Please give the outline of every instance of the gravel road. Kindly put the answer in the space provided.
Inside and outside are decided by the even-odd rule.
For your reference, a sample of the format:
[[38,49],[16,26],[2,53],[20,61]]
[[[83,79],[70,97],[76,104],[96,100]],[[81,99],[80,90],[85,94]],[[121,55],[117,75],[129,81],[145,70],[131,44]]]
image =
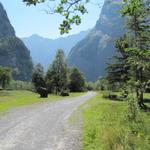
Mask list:
[[73,98],[69,98],[61,100],[50,102],[45,102],[28,106],[13,110],[6,115],[0,118],[0,150],[78,150],[78,145],[77,136],[79,136],[78,131],[75,130],[67,127],[67,123],[68,119],[74,110],[76,109],[84,102],[95,95],[95,93],[93,92],[88,92],[88,93],[82,96]]

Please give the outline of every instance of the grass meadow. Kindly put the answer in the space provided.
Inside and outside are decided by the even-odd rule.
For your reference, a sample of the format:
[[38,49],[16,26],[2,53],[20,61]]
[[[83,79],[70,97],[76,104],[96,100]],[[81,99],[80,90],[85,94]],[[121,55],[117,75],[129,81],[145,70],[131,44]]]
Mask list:
[[[48,97],[49,98],[40,98],[39,94],[31,92],[32,91],[19,90],[21,91],[18,90],[14,91],[0,91],[0,113],[2,113],[16,107],[19,107],[27,105],[31,105],[31,104],[43,102],[56,100],[64,98],[64,97],[59,96],[50,94]],[[80,93],[70,93],[70,96],[67,98],[73,97],[80,96],[86,93],[82,92]]]
[[[81,150],[150,150],[150,113],[147,113],[140,110],[138,110],[138,120],[136,123],[128,120],[128,107],[127,102],[123,101],[113,101],[103,98],[102,93],[98,93],[97,95],[82,106],[83,116],[84,120],[83,121],[83,149]],[[146,94],[145,97],[150,99],[150,94]]]

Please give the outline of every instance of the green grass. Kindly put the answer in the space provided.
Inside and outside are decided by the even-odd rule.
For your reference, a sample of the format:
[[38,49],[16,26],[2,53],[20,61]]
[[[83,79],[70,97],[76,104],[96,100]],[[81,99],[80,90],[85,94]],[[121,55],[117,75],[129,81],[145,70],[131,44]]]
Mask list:
[[145,104],[150,107],[150,93],[145,93],[144,96],[144,98],[148,100],[149,102]]
[[[15,107],[18,107],[26,105],[30,105],[30,104],[42,102],[55,100],[62,99],[62,97],[60,96],[53,95],[49,95],[48,98],[40,98],[38,94],[28,91],[0,91],[0,113],[2,113]],[[82,92],[80,93],[70,93],[70,97],[74,97],[79,96],[84,94],[86,94]]]
[[144,98],[149,99],[150,99],[150,93],[145,93],[144,96]]
[[[96,97],[93,98],[82,106],[84,120],[83,123],[83,149],[81,150],[149,150],[150,148],[150,114],[141,111],[137,112],[139,113],[139,121],[136,123],[132,123],[128,121],[127,117],[128,111],[127,102],[112,101],[102,98],[102,94],[98,93]],[[147,94],[146,97],[150,99],[150,94]]]

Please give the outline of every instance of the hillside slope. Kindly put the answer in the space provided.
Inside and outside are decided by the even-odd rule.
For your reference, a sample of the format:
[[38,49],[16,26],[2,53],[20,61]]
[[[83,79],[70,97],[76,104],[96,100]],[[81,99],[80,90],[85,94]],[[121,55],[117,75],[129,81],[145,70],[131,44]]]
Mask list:
[[10,23],[6,12],[3,7],[1,3],[0,4],[0,66],[10,67],[13,68],[13,78],[16,80],[23,80],[27,81],[31,80],[32,68],[33,67],[32,62],[29,51],[21,40],[15,36],[15,32],[14,29]]
[[82,40],[76,45],[74,46],[69,54],[68,59],[70,65],[73,66],[77,66],[85,75],[87,80],[94,81],[99,77],[105,75],[105,70],[107,63],[111,60],[108,58],[110,58],[115,54],[116,50],[114,46],[114,42],[116,38],[120,37],[124,32],[123,23],[124,22],[120,15],[118,11],[119,11],[121,4],[121,2],[110,2],[109,0],[105,0],[99,19],[96,24],[95,26],[89,34]]
[[66,37],[55,39],[44,38],[38,35],[33,35],[29,37],[25,38],[22,38],[22,39],[27,47],[28,47],[31,53],[32,58],[34,63],[40,63],[45,67],[43,68],[47,69],[49,65],[53,60],[55,56],[56,52],[56,50],[60,48],[63,49],[66,55],[66,57],[74,45],[78,43],[81,40],[89,33],[89,30],[86,31],[83,31],[77,34],[68,36]]

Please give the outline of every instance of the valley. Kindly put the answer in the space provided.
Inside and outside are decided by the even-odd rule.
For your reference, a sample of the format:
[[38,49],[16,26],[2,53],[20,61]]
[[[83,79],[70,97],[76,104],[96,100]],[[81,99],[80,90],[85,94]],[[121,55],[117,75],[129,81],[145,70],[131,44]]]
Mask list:
[[38,0],[14,0],[13,2],[9,0],[1,0],[0,3],[0,150],[150,150],[150,42],[150,17],[149,0],[95,0],[91,1],[77,0],[60,0],[56,1]]

